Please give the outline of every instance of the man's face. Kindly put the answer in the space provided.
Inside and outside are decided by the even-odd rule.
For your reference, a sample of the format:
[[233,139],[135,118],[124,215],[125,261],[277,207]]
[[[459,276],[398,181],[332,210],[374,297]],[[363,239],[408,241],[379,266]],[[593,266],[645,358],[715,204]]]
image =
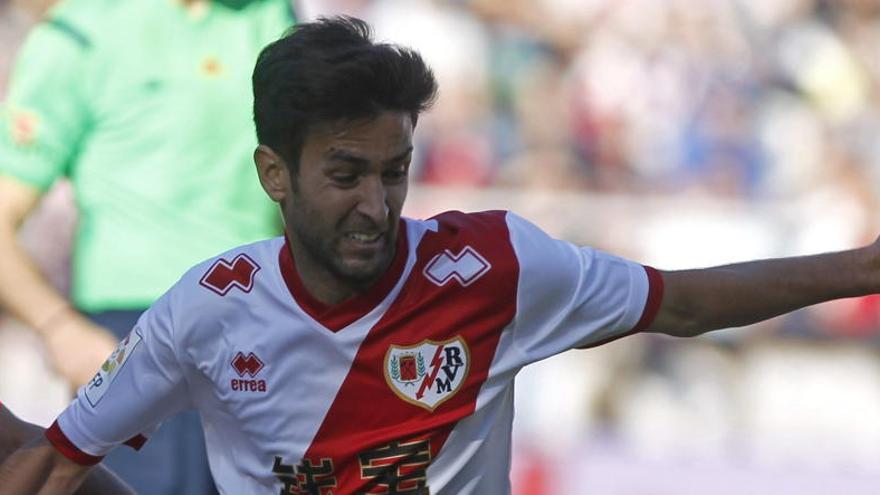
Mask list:
[[392,262],[398,231],[398,224],[408,185],[407,177],[412,151],[412,121],[407,113],[386,112],[371,120],[345,121],[317,126],[308,133],[302,147],[298,170],[290,178],[291,188],[282,204],[282,208],[294,255],[301,272],[324,273],[347,285],[362,285],[371,283],[380,277]]

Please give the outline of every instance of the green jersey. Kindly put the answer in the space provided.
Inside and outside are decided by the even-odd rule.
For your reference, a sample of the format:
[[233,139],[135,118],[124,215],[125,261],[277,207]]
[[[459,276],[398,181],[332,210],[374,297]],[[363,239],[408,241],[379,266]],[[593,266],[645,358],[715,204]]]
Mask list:
[[59,177],[68,176],[74,187],[79,215],[73,255],[72,296],[77,307],[89,311],[146,307],[193,264],[232,246],[279,234],[279,213],[260,187],[251,156],[257,140],[253,129],[250,76],[259,50],[294,23],[289,0],[215,0],[200,11],[171,0],[62,0],[43,23],[34,29],[19,54],[6,103],[0,115],[0,172],[45,191]]

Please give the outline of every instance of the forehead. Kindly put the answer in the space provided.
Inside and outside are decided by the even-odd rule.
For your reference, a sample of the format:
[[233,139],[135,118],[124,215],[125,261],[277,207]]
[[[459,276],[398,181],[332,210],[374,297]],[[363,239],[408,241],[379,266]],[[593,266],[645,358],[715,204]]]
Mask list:
[[303,158],[328,157],[339,151],[344,151],[369,160],[380,160],[397,155],[411,146],[413,126],[411,117],[405,112],[384,112],[373,118],[338,121],[316,125],[306,136],[303,146]]

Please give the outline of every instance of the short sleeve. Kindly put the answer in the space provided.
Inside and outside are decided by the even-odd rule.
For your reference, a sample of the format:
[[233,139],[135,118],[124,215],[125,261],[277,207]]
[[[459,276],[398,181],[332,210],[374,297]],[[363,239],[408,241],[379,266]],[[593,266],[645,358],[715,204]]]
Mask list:
[[517,296],[517,310],[513,328],[513,345],[518,349],[526,363],[537,361],[572,348],[593,347],[641,330],[649,326],[659,307],[663,290],[662,278],[657,270],[592,248],[580,247],[551,237],[534,225],[514,214],[508,213],[507,218],[511,239],[520,267]]
[[93,379],[79,390],[76,398],[47,431],[47,436],[52,444],[70,459],[81,464],[94,464],[117,445],[126,444],[138,448],[163,420],[191,406],[183,368],[177,356],[168,293],[141,316],[135,327],[103,365]]
[[88,126],[89,116],[86,104],[84,81],[88,72],[87,61],[92,49],[89,38],[75,27],[59,18],[55,18],[43,22],[31,32],[18,55],[10,81],[8,99],[0,108],[0,173],[13,177],[44,191],[60,176],[64,175],[71,162],[75,159]]

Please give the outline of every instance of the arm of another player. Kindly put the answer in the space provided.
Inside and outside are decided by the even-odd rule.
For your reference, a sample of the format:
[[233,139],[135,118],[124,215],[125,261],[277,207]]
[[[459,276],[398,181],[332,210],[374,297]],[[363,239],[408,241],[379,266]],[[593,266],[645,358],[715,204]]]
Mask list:
[[106,330],[91,323],[71,308],[65,298],[52,287],[41,274],[31,258],[22,248],[17,239],[17,230],[29,213],[34,209],[40,197],[39,191],[14,178],[0,174],[0,305],[38,333],[43,338],[55,367],[68,381],[77,386],[88,382],[96,370],[116,346],[116,339]]
[[172,307],[182,303],[172,288],[141,315],[136,325],[88,384],[78,390],[77,396],[38,440],[14,453],[0,470],[0,495],[43,493],[70,493],[84,477],[89,467],[95,465],[114,449],[123,446],[139,449],[164,420],[184,410],[194,408],[191,391],[184,375],[191,363],[183,364],[178,353],[176,337],[186,332],[187,327],[176,325]]
[[39,495],[53,495],[72,494],[86,478],[91,467],[77,464],[69,460],[61,454],[44,438],[38,436],[11,455],[0,467],[0,495],[34,494]]
[[658,314],[647,331],[682,337],[694,336],[713,330],[746,325],[765,320],[807,306],[835,299],[861,296],[880,292],[880,238],[872,244],[859,249],[808,256],[754,261],[703,269],[662,272],[664,284],[664,295]]
[[60,493],[71,493],[78,483],[83,482],[75,492],[78,495],[125,495],[135,493],[111,472],[102,466],[97,466],[90,470],[88,466],[81,466],[70,461],[49,444],[44,437],[42,428],[19,419],[0,404],[0,494],[13,493],[52,493],[60,489]]

